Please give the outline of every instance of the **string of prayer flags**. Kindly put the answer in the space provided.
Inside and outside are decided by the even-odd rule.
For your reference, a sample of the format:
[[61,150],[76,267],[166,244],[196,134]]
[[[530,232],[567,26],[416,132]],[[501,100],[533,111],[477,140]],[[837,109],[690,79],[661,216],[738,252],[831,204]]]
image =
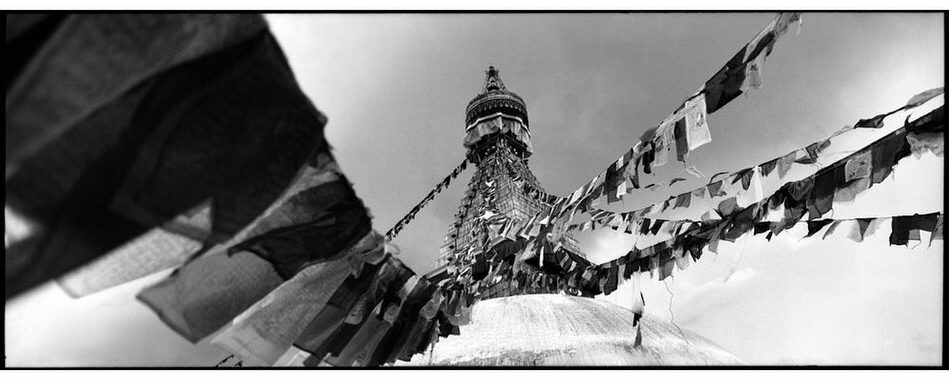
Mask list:
[[[689,266],[685,255],[678,255],[688,251],[694,260],[699,259],[702,246],[707,246],[709,251],[716,252],[719,240],[733,241],[743,233],[752,232],[760,235],[776,222],[767,221],[750,224],[726,220],[721,220],[706,224],[696,223],[683,233],[673,235],[672,239],[658,243],[640,250],[635,248],[628,254],[614,260],[597,265],[594,271],[619,265],[625,265],[624,277],[628,279],[631,272],[658,270],[659,281],[671,275],[673,266],[682,270]],[[839,225],[850,225],[846,232],[849,239],[859,242],[874,234],[881,224],[890,219],[893,225],[890,240],[891,245],[906,245],[908,241],[920,241],[919,231],[931,232],[930,243],[934,240],[942,240],[942,212],[922,215],[847,219],[826,219],[807,221],[808,232],[804,238],[809,238],[826,228],[823,239],[839,230]],[[736,212],[736,216],[743,214],[754,214],[755,204]]]
[[940,87],[925,91],[915,95],[902,107],[893,111],[875,116],[869,119],[860,119],[852,128],[872,128],[877,129],[882,127],[884,118],[898,111],[919,106],[944,93],[944,87]]
[[453,169],[451,173],[440,182],[417,204],[404,216],[398,221],[386,232],[385,236],[387,241],[390,241],[395,238],[404,227],[414,219],[416,214],[430,202],[435,196],[435,194],[439,193],[444,189],[448,187],[452,179],[456,178],[467,166],[468,159],[466,157],[460,164]]
[[[852,201],[856,195],[869,187],[868,179],[875,172],[887,172],[899,159],[908,154],[906,131],[901,128],[887,136],[806,178],[786,184],[772,195],[762,201],[757,211],[763,213],[783,205],[784,215],[781,221],[768,224],[770,232],[768,236],[777,235],[801,219],[805,214],[809,214],[808,220],[818,219],[832,208],[834,202]],[[587,213],[595,220],[578,226],[581,231],[596,229],[597,224],[604,225],[609,219],[611,229],[634,234],[656,233],[655,221],[644,219],[644,215],[691,205],[691,195],[709,193],[711,197],[725,194],[721,191],[722,181],[717,181],[699,189],[675,196],[653,206],[630,212],[615,213],[594,209],[570,213],[573,215]],[[938,124],[942,108],[938,108],[909,125],[914,130],[908,133],[930,133],[938,138]],[[743,180],[742,186],[747,190],[751,183],[755,170],[764,171],[760,166],[749,168],[732,173],[732,183]],[[737,198],[731,197],[721,202],[717,211],[722,219],[738,211]],[[739,224],[745,229],[756,227],[755,222],[745,220]],[[770,160],[777,169],[781,158]],[[758,231],[763,233],[764,225],[758,224]],[[885,155],[886,159],[873,159],[879,155]],[[762,194],[757,185],[758,199]],[[714,179],[728,172],[714,175]],[[905,151],[900,156],[895,151]],[[784,157],[794,157],[791,153]],[[939,141],[934,136],[932,141]]]
[[[777,16],[748,43],[740,50],[714,75],[703,85],[703,91],[706,95],[707,110],[709,114],[713,113],[735,98],[743,93],[743,89],[760,87],[761,75],[761,67],[764,62],[764,58],[758,59],[762,55],[766,56],[770,54],[776,41],[784,32],[790,22],[800,21],[800,13],[782,13]],[[746,84],[746,80],[751,82]]]
[[[721,202],[717,210],[720,220],[708,219],[691,224],[685,233],[675,233],[670,241],[672,247],[683,246],[689,241],[690,249],[695,250],[695,246],[707,245],[710,251],[716,252],[719,240],[733,241],[744,233],[753,232],[759,234],[770,228],[768,239],[800,221],[806,210],[812,213],[808,222],[808,237],[815,235],[827,226],[824,238],[831,234],[844,222],[854,226],[847,230],[849,238],[860,242],[875,231],[881,221],[875,219],[839,220],[816,220],[830,209],[813,203],[825,197],[822,193],[838,193],[842,189],[851,188],[855,182],[866,179],[867,171],[864,167],[868,154],[885,146],[893,146],[892,141],[901,141],[903,153],[892,156],[889,160],[880,162],[892,167],[901,159],[909,155],[906,133],[931,133],[942,128],[941,107],[887,135],[809,176],[797,181],[786,183],[772,195],[746,207],[737,206],[737,198],[731,197]],[[942,238],[939,214],[894,217],[891,244],[905,244],[910,240],[919,240],[919,229],[933,233],[931,239]],[[659,276],[664,279],[669,272],[669,260],[663,260],[667,253],[654,254],[670,246],[657,245],[637,253],[638,257],[657,256],[656,260],[638,265],[651,269],[660,268]],[[644,218],[638,220],[640,224],[639,234],[660,232],[668,223],[664,220],[653,220]],[[761,221],[767,217],[768,206],[777,202],[785,205],[784,216],[780,221]],[[628,264],[629,259],[625,255],[614,262],[604,263],[598,267],[607,267],[611,264]],[[846,169],[849,164],[856,177],[864,177],[847,182]],[[631,223],[636,217],[623,217]],[[668,229],[675,230],[681,229],[681,224]],[[635,216],[637,211],[625,214]],[[686,220],[679,220],[673,223],[680,223]]]
[[[740,94],[746,75],[746,67],[750,64],[755,67],[749,70],[756,78],[754,86],[760,86],[760,66],[765,62],[757,57],[769,55],[776,39],[782,34],[790,22],[800,21],[800,13],[782,13],[777,16],[714,75],[705,83],[700,91],[687,99],[668,117],[657,126],[649,128],[643,133],[635,146],[630,150],[635,153],[625,162],[634,161],[634,168],[629,176],[638,176],[638,166],[642,164],[644,174],[651,174],[653,168],[666,164],[672,147],[677,147],[677,160],[684,161],[688,152],[710,142],[711,138],[707,123],[707,115],[716,111]],[[571,198],[569,205],[575,206],[586,198],[590,191],[584,191],[583,195]],[[640,184],[634,179],[634,189]],[[606,170],[596,177],[605,176]],[[655,188],[648,185],[644,188]]]
[[[916,130],[908,133],[907,138],[896,138],[882,139],[868,152],[854,156],[849,159],[850,177],[846,178],[845,167],[839,167],[834,171],[818,175],[814,184],[813,202],[808,203],[812,220],[829,210],[832,202],[852,201],[855,195],[865,190],[874,183],[880,182],[889,172],[894,162],[903,156],[896,157],[899,151],[905,150],[905,142],[918,143],[918,140],[909,136],[926,135],[928,141],[924,147],[918,145],[918,149],[931,151],[935,154],[941,154],[943,144],[938,124],[931,121],[941,119],[942,109],[941,107],[917,119],[914,124],[926,124],[931,126],[928,132]],[[775,168],[779,168],[779,176],[783,176],[793,163],[799,150],[794,151],[757,167],[762,175],[770,174]],[[750,184],[755,167],[734,172],[732,183],[743,180],[742,185],[746,191]],[[725,195],[720,189],[723,183],[714,181],[718,176],[728,174],[726,171],[713,175],[710,185],[704,187],[712,197]],[[815,157],[829,145],[828,139],[808,145],[810,152],[804,155]],[[851,182],[847,187],[835,187],[835,181]],[[756,183],[756,190],[760,193],[760,183]],[[873,181],[860,180],[869,176]]]

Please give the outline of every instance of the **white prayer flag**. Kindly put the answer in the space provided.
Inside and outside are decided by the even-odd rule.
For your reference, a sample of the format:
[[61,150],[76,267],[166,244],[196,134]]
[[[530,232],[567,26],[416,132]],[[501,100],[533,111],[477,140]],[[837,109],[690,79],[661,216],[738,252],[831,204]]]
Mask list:
[[707,115],[705,97],[704,93],[699,95],[688,100],[685,105],[686,135],[688,150],[691,151],[707,143],[711,142],[710,132],[706,121]]

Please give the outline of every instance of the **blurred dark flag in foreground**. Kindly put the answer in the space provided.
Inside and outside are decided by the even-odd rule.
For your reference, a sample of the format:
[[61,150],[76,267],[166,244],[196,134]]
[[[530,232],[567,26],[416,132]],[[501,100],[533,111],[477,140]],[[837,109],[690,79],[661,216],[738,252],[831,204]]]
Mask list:
[[[283,54],[261,15],[32,15],[7,15],[5,67],[6,105],[6,207],[35,227],[33,233],[19,241],[12,241],[6,252],[6,297],[10,297],[97,258],[158,226],[209,246],[226,241],[257,218],[298,176],[307,160],[329,149],[322,132],[326,119],[302,93]],[[203,214],[204,218],[177,217],[184,214]]]

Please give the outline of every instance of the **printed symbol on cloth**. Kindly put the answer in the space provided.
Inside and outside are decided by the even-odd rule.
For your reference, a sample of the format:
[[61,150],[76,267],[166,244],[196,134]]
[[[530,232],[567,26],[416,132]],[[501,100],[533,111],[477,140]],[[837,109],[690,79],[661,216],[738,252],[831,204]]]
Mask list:
[[866,152],[856,155],[846,162],[845,167],[845,181],[849,182],[857,179],[870,177],[872,162],[871,151],[866,151]]

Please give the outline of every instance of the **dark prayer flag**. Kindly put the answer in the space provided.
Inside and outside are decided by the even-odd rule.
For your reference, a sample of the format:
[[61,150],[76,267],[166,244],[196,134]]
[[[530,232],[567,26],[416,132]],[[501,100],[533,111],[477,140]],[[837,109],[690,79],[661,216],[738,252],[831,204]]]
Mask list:
[[721,191],[721,186],[722,188],[723,182],[721,181],[717,181],[707,185],[706,187],[708,190],[709,198],[723,195],[727,194],[723,191]]
[[897,162],[910,154],[910,150],[909,145],[905,137],[906,131],[897,131],[892,138],[884,138],[873,144],[871,151],[871,181],[870,185],[881,183],[890,173]]
[[936,228],[939,217],[939,213],[931,213],[922,215],[902,216],[893,217],[891,222],[892,230],[889,240],[890,244],[899,246],[906,245],[910,238],[911,231],[916,230],[924,230],[932,233]]
[[732,242],[748,231],[752,230],[753,227],[758,218],[759,204],[755,203],[736,213],[729,226],[723,236],[724,240]]
[[766,232],[770,231],[771,227],[771,222],[757,222],[754,224],[754,228],[753,235],[757,235]]
[[825,226],[835,221],[831,219],[821,219],[823,220],[807,221],[807,225],[808,231],[805,237],[810,237],[817,233]]
[[[673,133],[677,152],[677,161],[685,162],[687,156],[689,151],[688,141],[686,127],[686,117],[683,117],[675,122]],[[670,184],[675,183],[675,178]]]
[[841,165],[831,170],[817,174],[813,182],[813,187],[809,195],[807,202],[807,206],[810,220],[817,219],[826,213],[832,208],[835,191],[838,185],[843,183],[843,172],[844,166]]
[[642,219],[641,228],[640,226],[639,234],[643,235],[647,234],[650,228],[650,219]]
[[795,161],[796,163],[807,164],[811,164],[816,163],[818,157],[820,152],[829,147],[831,143],[829,139],[818,142],[813,143],[809,145],[805,148],[806,157],[799,159]]
[[651,228],[649,232],[654,235],[658,233],[661,228],[662,224],[663,224],[667,221],[659,219],[661,220],[654,220]]
[[750,184],[753,174],[753,168],[748,168],[740,171],[736,173],[734,178],[731,183],[734,184],[740,180],[743,190],[747,190],[749,188]]
[[780,158],[776,159],[774,159],[765,163],[760,166],[761,170],[762,176],[767,176],[777,167],[778,161]]
[[[281,194],[316,151],[328,149],[322,132],[326,119],[302,93],[279,46],[262,17],[254,15],[111,15],[75,14],[61,17],[54,37],[35,39],[36,48],[11,52],[4,59],[26,62],[22,70],[9,73],[8,82],[22,90],[7,92],[6,123],[7,201],[44,230],[34,245],[18,247],[16,253],[32,263],[24,267],[7,266],[6,294],[8,298],[97,258],[208,200],[213,206],[210,225],[202,243],[223,244],[260,216]],[[24,20],[12,14],[7,20],[8,27]]]
[[618,266],[613,263],[609,269],[606,281],[604,288],[604,294],[608,295],[616,290],[618,285]]
[[870,119],[862,119],[857,122],[854,126],[854,128],[871,128],[878,129],[883,127],[883,119],[888,115],[882,114],[874,117]]
[[689,207],[690,206],[691,198],[691,192],[687,192],[679,195],[676,198],[674,209],[677,208]]

